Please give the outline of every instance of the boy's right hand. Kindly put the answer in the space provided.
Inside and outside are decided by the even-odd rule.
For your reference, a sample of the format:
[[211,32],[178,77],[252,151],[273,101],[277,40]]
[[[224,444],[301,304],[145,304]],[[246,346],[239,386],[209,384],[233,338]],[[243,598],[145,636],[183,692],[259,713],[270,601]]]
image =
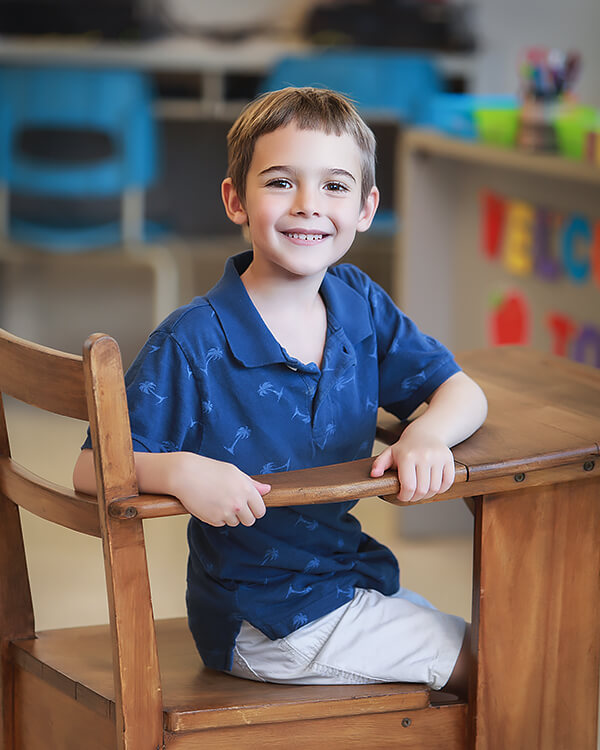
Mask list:
[[170,468],[171,482],[171,494],[175,495],[191,514],[212,526],[236,526],[240,523],[245,526],[251,526],[255,520],[264,516],[266,509],[262,496],[270,492],[271,486],[254,480],[232,464],[185,452],[168,454],[173,458],[173,464]]

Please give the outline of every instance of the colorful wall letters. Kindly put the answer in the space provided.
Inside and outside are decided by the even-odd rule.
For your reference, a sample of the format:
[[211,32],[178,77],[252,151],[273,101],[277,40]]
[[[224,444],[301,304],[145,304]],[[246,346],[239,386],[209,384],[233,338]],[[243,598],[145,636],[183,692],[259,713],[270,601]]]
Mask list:
[[[593,220],[579,214],[566,214],[518,200],[508,199],[485,190],[481,196],[482,222],[481,249],[484,257],[491,262],[502,264],[511,275],[523,279],[534,276],[550,284],[564,277],[576,285],[592,284],[596,293],[600,293],[600,219]],[[600,295],[598,301],[598,315],[594,321],[578,321],[568,314],[555,309],[545,312],[535,311],[522,289],[513,288],[493,294],[488,303],[488,338],[491,344],[529,344],[533,318],[539,318],[550,339],[552,351],[557,354],[600,367]]]
[[555,280],[564,275],[576,283],[584,283],[591,279],[600,290],[600,219],[593,220],[578,214],[564,214],[518,200],[504,199],[486,190],[481,197],[483,234],[481,246],[485,257],[491,260],[501,259],[507,270],[516,276],[527,276],[533,273],[548,281]]

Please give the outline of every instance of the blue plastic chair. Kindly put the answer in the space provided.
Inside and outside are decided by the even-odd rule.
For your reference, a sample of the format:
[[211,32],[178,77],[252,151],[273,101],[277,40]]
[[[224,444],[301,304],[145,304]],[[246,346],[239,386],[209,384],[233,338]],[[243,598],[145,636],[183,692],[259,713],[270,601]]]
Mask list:
[[[430,118],[430,104],[433,97],[443,90],[443,80],[433,60],[426,56],[402,53],[389,50],[365,50],[332,50],[283,58],[273,68],[265,79],[262,90],[271,91],[290,86],[313,86],[319,88],[330,88],[346,95],[354,102],[366,119],[398,122],[407,125],[425,124]],[[393,211],[379,208],[372,229],[381,234],[392,234],[397,231],[398,220]]]
[[[11,218],[5,232],[11,240],[55,252],[81,252],[119,243],[145,240],[155,235],[155,227],[143,222],[143,193],[156,175],[157,159],[157,141],[149,82],[143,74],[135,71],[43,67],[0,67],[0,182],[7,194],[16,193],[28,196],[86,199],[121,197],[121,220],[100,225],[53,225]],[[23,134],[47,129],[65,132],[102,134],[110,145],[105,155],[86,162],[61,161],[53,154],[33,155],[20,149]]]
[[[155,325],[179,305],[181,272],[171,249],[152,242],[165,233],[161,227],[145,220],[144,198],[146,190],[157,174],[157,138],[151,87],[147,76],[135,70],[101,69],[80,69],[69,67],[0,66],[0,230],[5,240],[2,246],[4,259],[14,254],[24,257],[28,249],[45,251],[48,256],[82,254],[101,263],[125,262],[149,267],[154,274],[153,319]],[[74,143],[76,134],[101,136],[103,148],[82,161],[63,151],[60,156],[47,149],[49,132],[58,132]],[[85,217],[69,221],[76,212],[63,209],[64,202],[85,200],[84,207],[93,206],[94,200],[112,198],[120,199],[120,215],[114,220],[88,222]],[[11,194],[39,199],[50,198],[61,199],[60,215],[51,214],[49,219],[11,216]],[[31,139],[33,132],[38,134],[39,149],[22,148],[25,134]],[[118,251],[97,253],[91,251],[108,249]]]
[[289,86],[310,86],[330,88],[340,92],[352,99],[365,116],[376,118],[387,117],[409,124],[420,124],[427,119],[430,98],[443,89],[442,78],[433,60],[427,56],[406,54],[388,50],[327,50],[322,52],[283,58],[271,70],[264,83],[263,90],[270,91]]

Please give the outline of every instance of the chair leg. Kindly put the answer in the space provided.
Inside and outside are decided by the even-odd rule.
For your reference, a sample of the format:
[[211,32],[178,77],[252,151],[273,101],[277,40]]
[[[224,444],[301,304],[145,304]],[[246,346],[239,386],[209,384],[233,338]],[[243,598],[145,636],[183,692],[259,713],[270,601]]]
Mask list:
[[0,647],[0,681],[0,746],[5,750],[13,750],[14,746],[14,665],[9,658],[8,653],[9,644],[8,641],[3,641]]

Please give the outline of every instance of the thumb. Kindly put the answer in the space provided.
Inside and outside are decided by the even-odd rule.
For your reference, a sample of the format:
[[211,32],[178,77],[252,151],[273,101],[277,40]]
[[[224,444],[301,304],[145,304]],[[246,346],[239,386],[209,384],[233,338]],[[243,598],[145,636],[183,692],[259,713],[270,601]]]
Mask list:
[[393,465],[393,459],[391,449],[387,447],[380,455],[376,457],[372,465],[370,476],[374,478],[381,477],[385,471]]
[[256,480],[252,479],[253,484],[262,497],[263,496],[268,493],[271,489],[271,485],[269,484],[263,483]]

